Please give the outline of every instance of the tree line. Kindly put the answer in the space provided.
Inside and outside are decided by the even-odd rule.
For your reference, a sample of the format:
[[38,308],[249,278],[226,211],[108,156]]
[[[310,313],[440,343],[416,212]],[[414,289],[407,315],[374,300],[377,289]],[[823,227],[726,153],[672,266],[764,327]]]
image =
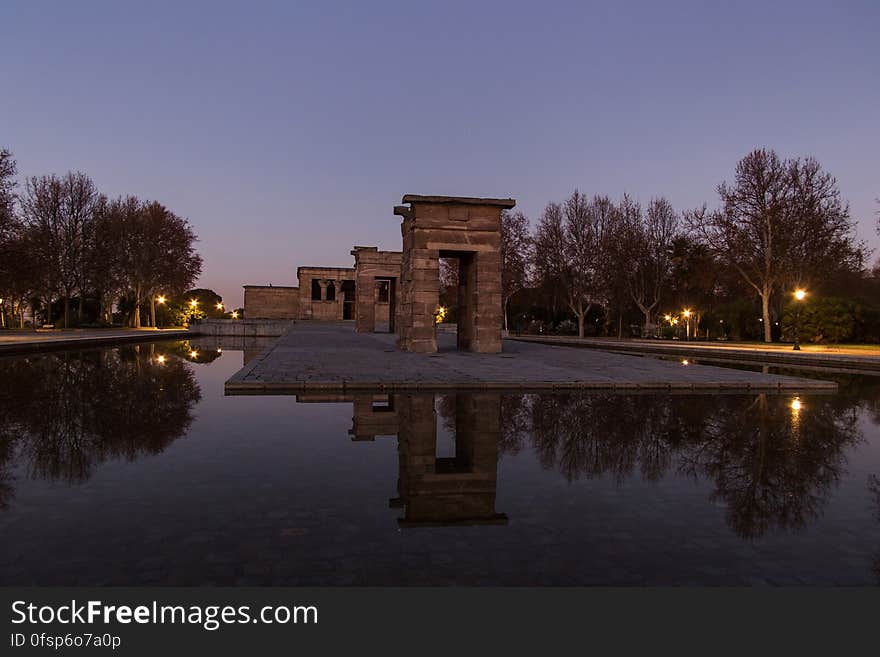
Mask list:
[[630,335],[630,326],[639,325],[642,336],[654,336],[674,330],[683,309],[689,309],[686,322],[692,334],[739,337],[759,337],[767,342],[785,337],[791,326],[792,291],[801,287],[810,291],[804,310],[814,311],[819,337],[836,338],[855,332],[852,326],[832,329],[819,327],[858,314],[854,309],[860,303],[861,321],[872,325],[865,339],[880,340],[880,267],[864,268],[870,252],[855,236],[855,224],[835,178],[812,157],[783,159],[771,149],[756,149],[737,163],[733,180],[717,185],[718,205],[677,212],[665,197],[653,198],[645,207],[627,194],[616,200],[604,195],[588,196],[576,189],[564,202],[548,202],[533,228],[521,211],[506,211],[502,218],[502,278],[505,325],[518,330],[577,330],[577,334]]
[[122,310],[125,322],[131,327],[156,326],[156,296],[180,294],[192,285],[201,273],[202,259],[195,249],[196,235],[190,223],[157,201],[143,200],[131,195],[112,199],[101,193],[87,175],[79,171],[28,177],[19,186],[16,162],[11,153],[4,148],[0,153],[0,300],[0,315],[8,310],[23,328],[27,307],[47,324],[60,323],[65,327],[80,325],[87,321],[110,324],[113,307]]

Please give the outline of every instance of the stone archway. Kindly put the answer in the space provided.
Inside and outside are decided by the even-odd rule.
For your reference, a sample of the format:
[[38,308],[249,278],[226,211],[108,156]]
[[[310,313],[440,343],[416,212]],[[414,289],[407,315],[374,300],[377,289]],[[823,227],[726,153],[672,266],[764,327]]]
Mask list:
[[439,306],[439,258],[444,257],[458,258],[459,263],[459,296],[458,345],[460,349],[483,353],[499,353],[502,347],[501,236],[501,210],[515,207],[515,199],[407,195],[402,198],[403,205],[394,207],[394,214],[402,217],[403,252],[401,270],[401,305],[398,330],[400,349],[427,354],[438,350],[433,316]]

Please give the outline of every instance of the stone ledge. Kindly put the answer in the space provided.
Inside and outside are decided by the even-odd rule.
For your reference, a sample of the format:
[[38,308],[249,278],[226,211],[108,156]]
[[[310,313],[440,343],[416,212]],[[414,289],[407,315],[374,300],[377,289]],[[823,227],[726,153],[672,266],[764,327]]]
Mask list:
[[458,204],[467,205],[484,205],[495,206],[509,209],[515,207],[516,203],[515,199],[465,197],[406,194],[402,198],[402,203]]

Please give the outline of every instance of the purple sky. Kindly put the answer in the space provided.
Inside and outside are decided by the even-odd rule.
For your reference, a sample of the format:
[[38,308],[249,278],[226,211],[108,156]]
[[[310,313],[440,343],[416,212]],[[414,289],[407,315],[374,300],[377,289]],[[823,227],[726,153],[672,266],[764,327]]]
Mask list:
[[390,213],[404,193],[514,197],[533,221],[548,200],[560,200],[574,189],[617,196],[626,191],[643,201],[664,193],[679,210],[715,200],[715,184],[731,177],[736,161],[755,146],[771,146],[785,156],[814,154],[836,177],[860,224],[860,236],[876,248],[874,201],[880,194],[880,4],[876,2],[692,2],[383,2],[185,3],[55,2],[5,0],[0,8],[0,144],[15,151],[23,175],[82,169],[109,195],[128,193],[162,201],[195,224],[205,262],[201,284],[219,291],[228,304],[241,304],[241,284],[293,284],[297,265],[350,266],[352,244],[400,249],[399,220]]

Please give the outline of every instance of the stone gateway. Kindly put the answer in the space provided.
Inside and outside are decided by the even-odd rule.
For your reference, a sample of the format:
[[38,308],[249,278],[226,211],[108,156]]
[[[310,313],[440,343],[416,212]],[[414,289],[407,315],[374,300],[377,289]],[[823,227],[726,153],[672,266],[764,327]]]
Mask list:
[[457,259],[459,272],[458,307],[458,349],[481,353],[499,353],[502,349],[501,232],[501,210],[515,207],[515,199],[503,199],[437,196],[423,196],[408,194],[402,198],[403,205],[394,207],[394,213],[402,217],[403,255],[401,273],[401,307],[398,345],[405,351],[424,353],[437,352],[435,314],[439,306],[439,258]]

